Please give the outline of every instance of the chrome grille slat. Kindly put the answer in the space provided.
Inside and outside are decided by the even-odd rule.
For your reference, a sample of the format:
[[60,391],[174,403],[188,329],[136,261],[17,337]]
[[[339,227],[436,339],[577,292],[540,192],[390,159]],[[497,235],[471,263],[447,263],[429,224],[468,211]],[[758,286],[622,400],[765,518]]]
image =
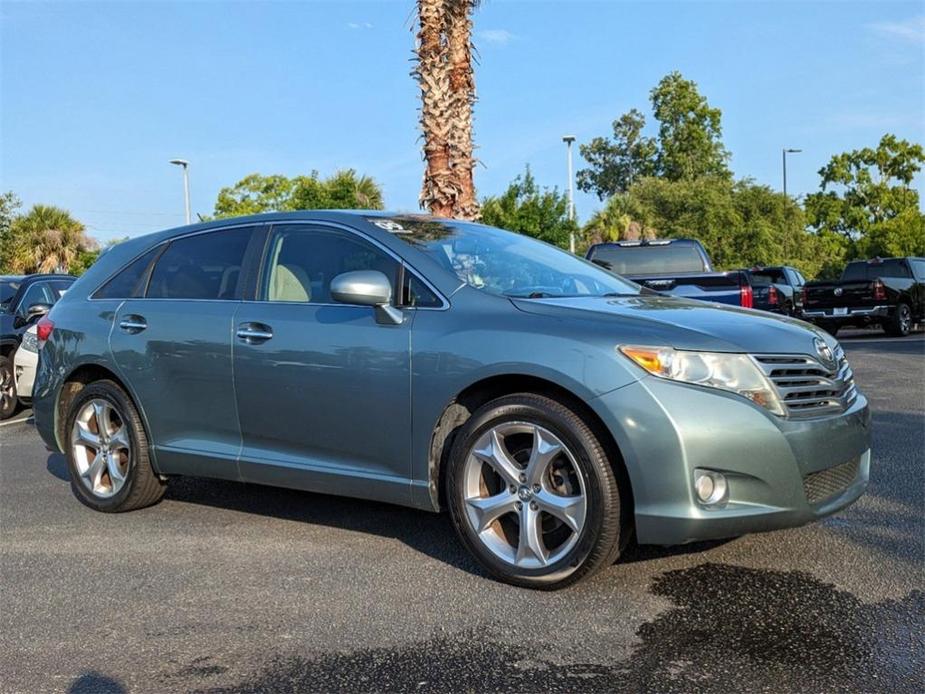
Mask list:
[[843,349],[838,345],[834,352],[836,367],[830,370],[816,358],[806,355],[753,355],[754,360],[773,384],[788,416],[792,418],[807,418],[836,413],[846,410],[857,398],[858,392],[853,380],[853,372],[848,363]]

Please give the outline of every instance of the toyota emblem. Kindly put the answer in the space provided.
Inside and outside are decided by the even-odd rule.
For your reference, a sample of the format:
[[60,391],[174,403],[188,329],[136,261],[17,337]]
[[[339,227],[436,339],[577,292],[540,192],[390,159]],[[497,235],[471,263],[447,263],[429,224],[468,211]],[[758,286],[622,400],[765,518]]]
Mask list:
[[814,344],[816,352],[823,364],[824,364],[828,367],[833,368],[836,366],[834,354],[832,350],[826,342],[819,338],[814,338]]

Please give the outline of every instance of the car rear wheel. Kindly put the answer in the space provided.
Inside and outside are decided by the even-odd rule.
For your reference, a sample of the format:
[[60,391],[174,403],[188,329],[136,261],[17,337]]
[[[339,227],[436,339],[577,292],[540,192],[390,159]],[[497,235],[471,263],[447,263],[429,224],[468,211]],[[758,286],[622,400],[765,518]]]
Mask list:
[[67,457],[73,491],[82,502],[98,511],[109,512],[129,511],[150,505],[160,500],[167,486],[157,475],[150,464],[147,437],[137,410],[124,390],[112,381],[98,381],[81,390],[71,405],[67,421]]
[[894,311],[893,315],[888,323],[884,325],[885,332],[890,336],[899,337],[907,336],[910,333],[912,325],[912,317],[911,310],[908,304],[899,303]]
[[447,498],[453,523],[464,545],[493,576],[512,584],[531,588],[554,589],[565,587],[616,561],[626,530],[621,522],[620,494],[612,466],[598,437],[580,417],[559,403],[535,394],[505,396],[483,406],[470,418],[454,441],[447,477]]
[[10,418],[16,412],[18,405],[18,401],[15,381],[12,361],[5,357],[0,357],[0,420],[4,420]]

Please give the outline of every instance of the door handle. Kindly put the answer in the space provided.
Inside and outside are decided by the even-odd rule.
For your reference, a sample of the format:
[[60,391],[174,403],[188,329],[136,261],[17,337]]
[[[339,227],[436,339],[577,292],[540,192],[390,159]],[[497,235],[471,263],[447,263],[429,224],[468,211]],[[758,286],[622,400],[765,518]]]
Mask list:
[[259,323],[246,323],[239,326],[236,332],[236,336],[241,340],[249,344],[256,344],[264,342],[272,338],[273,334],[270,327]]
[[131,334],[136,334],[146,329],[147,328],[147,324],[143,316],[131,315],[125,317],[119,324],[120,329],[124,332]]

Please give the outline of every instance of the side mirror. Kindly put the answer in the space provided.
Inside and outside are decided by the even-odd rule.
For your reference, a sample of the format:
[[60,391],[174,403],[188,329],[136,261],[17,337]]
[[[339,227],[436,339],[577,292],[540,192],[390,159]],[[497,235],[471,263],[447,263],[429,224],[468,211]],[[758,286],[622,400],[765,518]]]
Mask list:
[[33,304],[28,307],[24,315],[20,313],[16,316],[14,322],[16,327],[20,327],[31,324],[46,314],[51,310],[51,306],[47,304],[40,303],[36,304]]
[[385,274],[378,271],[353,271],[340,274],[331,281],[330,290],[332,298],[336,301],[348,304],[371,306],[376,309],[376,318],[378,322],[397,325],[402,323],[404,316],[400,310],[390,305],[392,294],[392,286]]

